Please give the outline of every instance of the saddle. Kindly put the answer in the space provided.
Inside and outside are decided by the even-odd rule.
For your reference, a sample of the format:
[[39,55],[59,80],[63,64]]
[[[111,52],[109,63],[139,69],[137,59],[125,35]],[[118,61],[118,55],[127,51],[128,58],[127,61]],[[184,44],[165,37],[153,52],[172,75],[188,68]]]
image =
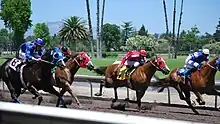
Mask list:
[[131,69],[129,68],[125,65],[121,68],[120,67],[120,71],[118,76],[117,77],[118,80],[122,80],[129,79],[131,75],[135,70],[136,68]]

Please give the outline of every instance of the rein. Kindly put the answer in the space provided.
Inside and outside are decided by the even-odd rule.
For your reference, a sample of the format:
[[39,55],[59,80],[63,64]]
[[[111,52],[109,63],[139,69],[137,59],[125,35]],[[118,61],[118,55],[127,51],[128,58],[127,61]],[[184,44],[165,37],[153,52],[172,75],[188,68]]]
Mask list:
[[207,65],[212,68],[212,69],[217,70],[214,66],[210,65],[207,61]]
[[158,71],[159,69],[151,60],[150,62]]

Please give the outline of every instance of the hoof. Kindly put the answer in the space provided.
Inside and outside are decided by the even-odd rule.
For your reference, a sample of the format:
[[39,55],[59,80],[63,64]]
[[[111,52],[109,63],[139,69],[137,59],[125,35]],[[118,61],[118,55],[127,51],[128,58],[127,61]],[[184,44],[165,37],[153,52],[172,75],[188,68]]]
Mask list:
[[112,103],[114,103],[118,100],[114,99],[113,98]]
[[193,107],[197,106],[196,105],[196,103],[193,99],[191,102]]
[[65,105],[61,105],[60,108],[69,108]]
[[123,104],[118,104],[112,103],[111,106],[112,109],[121,110],[121,111],[125,111],[125,106],[127,105]]
[[18,99],[14,99],[10,102],[15,103],[21,103]]
[[95,96],[102,96],[102,93],[96,93]]

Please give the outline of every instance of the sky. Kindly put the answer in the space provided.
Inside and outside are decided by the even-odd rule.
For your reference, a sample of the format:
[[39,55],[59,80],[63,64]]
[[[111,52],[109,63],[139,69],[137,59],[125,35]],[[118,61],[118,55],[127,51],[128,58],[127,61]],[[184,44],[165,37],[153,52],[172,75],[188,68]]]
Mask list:
[[[121,25],[125,21],[132,21],[133,25],[138,30],[143,23],[150,33],[162,33],[166,31],[165,28],[164,14],[162,0],[106,0],[106,5],[105,12],[104,23],[111,23]],[[184,7],[182,21],[181,30],[187,30],[196,25],[202,33],[208,32],[210,33],[214,33],[216,29],[216,26],[220,17],[220,0],[184,0]],[[87,19],[86,3],[85,0],[32,0],[32,14],[31,18],[34,23],[43,22],[51,22],[60,21],[71,16],[78,16],[84,18],[86,21]],[[170,31],[172,28],[173,4],[173,0],[166,0],[168,17]],[[96,28],[96,0],[90,0],[90,6],[92,18],[92,23]],[[176,30],[178,24],[180,9],[180,4],[181,0],[177,0],[177,7]]]

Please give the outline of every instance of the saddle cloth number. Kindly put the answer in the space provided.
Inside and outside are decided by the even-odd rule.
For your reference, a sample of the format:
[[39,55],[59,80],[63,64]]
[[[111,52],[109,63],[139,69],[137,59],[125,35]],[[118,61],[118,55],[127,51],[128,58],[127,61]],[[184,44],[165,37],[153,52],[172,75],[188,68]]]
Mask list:
[[9,66],[10,67],[14,70],[16,71],[16,67],[23,62],[20,62],[22,61],[16,58],[13,58],[10,63]]

